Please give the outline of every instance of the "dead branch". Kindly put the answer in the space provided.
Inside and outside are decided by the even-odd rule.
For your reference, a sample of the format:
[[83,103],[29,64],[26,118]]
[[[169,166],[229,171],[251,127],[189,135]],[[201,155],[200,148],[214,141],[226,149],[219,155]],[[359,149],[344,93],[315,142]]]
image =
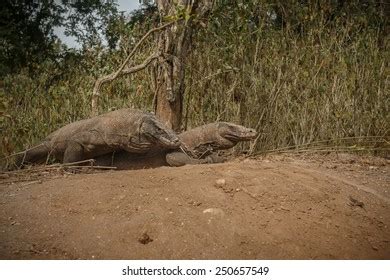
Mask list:
[[[95,161],[94,159],[87,159],[89,160],[84,160],[75,162],[67,163],[57,163],[49,165],[46,165],[34,166],[30,169],[21,169],[9,171],[3,171],[5,172],[0,171],[0,175],[9,174],[20,174],[34,172],[39,172],[53,170],[61,169],[65,168],[67,169],[72,168],[93,169],[117,169],[117,167],[109,166],[98,166],[94,165]],[[82,164],[86,164],[84,163],[88,163],[91,165],[79,165]]]
[[[133,73],[139,71],[143,69],[155,58],[154,56],[155,54],[146,59],[143,64],[126,69],[124,68],[128,63],[130,59],[135,53],[136,51],[143,42],[149,36],[153,33],[166,28],[170,26],[177,21],[173,21],[159,27],[149,30],[140,40],[135,46],[131,52],[127,57],[120,67],[119,67],[117,71],[111,74],[98,78],[95,83],[92,95],[92,105],[91,103],[92,111],[92,115],[95,116],[98,114],[98,101],[100,94],[100,90],[103,84],[112,81],[122,74],[128,74]],[[148,63],[144,63],[150,60]]]
[[65,168],[70,169],[72,168],[77,169],[98,169],[109,170],[113,170],[117,169],[117,167],[109,166],[68,166]]
[[154,60],[158,58],[160,55],[159,53],[155,53],[145,59],[143,63],[136,66],[127,68],[122,70],[123,71],[119,74],[121,75],[124,75],[134,73],[144,69],[145,68]]

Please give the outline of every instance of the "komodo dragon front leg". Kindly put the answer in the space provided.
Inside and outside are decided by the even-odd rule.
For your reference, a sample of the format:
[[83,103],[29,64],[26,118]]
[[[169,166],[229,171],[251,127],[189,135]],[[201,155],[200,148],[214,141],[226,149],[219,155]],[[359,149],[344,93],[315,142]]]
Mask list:
[[224,159],[216,154],[212,154],[204,158],[198,159],[193,158],[182,152],[171,152],[166,155],[166,161],[170,166],[175,167],[183,166],[188,164],[192,165],[197,164],[220,163],[224,162]]
[[76,162],[95,157],[98,150],[100,154],[112,152],[112,147],[105,142],[102,136],[98,132],[94,131],[88,131],[86,132],[80,133],[76,135],[66,142],[66,146],[63,157],[63,163],[69,163]]
[[85,159],[84,152],[84,147],[80,143],[73,141],[68,141],[67,146],[67,147],[65,150],[63,158],[63,163],[71,163],[81,161]]

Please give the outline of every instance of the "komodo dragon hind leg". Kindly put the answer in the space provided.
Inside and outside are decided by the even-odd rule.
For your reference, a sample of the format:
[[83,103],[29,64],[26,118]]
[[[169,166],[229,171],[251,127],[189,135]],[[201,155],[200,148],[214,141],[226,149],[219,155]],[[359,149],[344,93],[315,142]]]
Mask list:
[[80,161],[84,159],[84,149],[82,145],[78,143],[73,141],[69,141],[65,150],[63,158],[63,163],[69,163],[76,162]]

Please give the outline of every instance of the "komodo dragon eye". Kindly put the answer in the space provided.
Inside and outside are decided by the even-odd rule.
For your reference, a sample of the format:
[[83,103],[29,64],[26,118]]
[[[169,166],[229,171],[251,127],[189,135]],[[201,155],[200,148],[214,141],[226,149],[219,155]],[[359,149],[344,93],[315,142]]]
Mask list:
[[164,129],[163,129],[156,124],[155,123],[153,128],[154,132],[154,135],[162,135],[166,134]]
[[158,136],[166,134],[164,129],[161,128],[155,120],[148,120],[144,122],[143,126],[143,130],[145,134],[154,138],[157,138]]

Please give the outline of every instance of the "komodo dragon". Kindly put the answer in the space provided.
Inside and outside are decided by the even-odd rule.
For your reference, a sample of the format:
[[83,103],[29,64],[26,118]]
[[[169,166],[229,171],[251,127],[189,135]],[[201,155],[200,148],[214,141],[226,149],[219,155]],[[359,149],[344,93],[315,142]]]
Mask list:
[[231,123],[225,122],[214,122],[185,131],[178,135],[181,142],[181,147],[172,151],[166,151],[164,152],[154,151],[144,155],[135,156],[123,151],[117,152],[114,154],[106,155],[96,158],[97,165],[110,165],[115,166],[120,169],[132,169],[150,167],[155,167],[163,165],[180,166],[187,164],[196,164],[220,162],[220,160],[213,155],[215,151],[227,149],[234,147],[239,141],[248,141],[254,139],[257,134],[255,130]]
[[122,109],[110,112],[88,119],[78,121],[67,125],[50,134],[42,143],[32,148],[25,151],[17,160],[17,165],[20,166],[25,162],[35,162],[44,161],[49,155],[53,155],[57,160],[61,160],[65,163],[75,162],[91,158],[121,150],[134,154],[146,153],[152,149],[157,148],[162,150],[169,149],[175,149],[179,147],[180,142],[176,134],[159,122],[153,114],[143,112],[139,110],[131,109]]
[[253,129],[227,122],[216,122],[197,127],[179,134],[179,138],[182,144],[181,146],[184,151],[177,150],[172,152],[167,153],[166,158],[167,163],[171,166],[181,166],[187,164],[212,163],[216,160],[212,156],[215,151],[228,149],[234,147],[238,142],[245,141],[249,141],[255,138],[257,134],[255,130]]

